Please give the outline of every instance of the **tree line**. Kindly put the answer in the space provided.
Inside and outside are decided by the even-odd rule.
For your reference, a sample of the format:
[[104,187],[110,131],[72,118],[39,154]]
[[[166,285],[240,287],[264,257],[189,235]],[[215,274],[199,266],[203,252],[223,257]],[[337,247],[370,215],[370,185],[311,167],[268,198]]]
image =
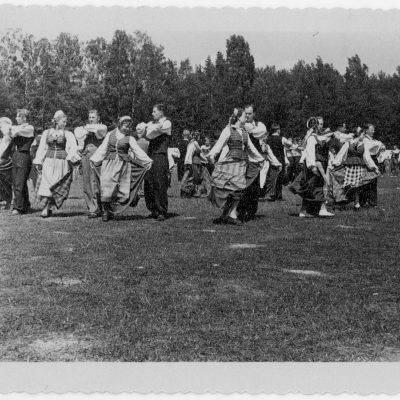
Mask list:
[[257,117],[269,127],[272,122],[279,123],[285,136],[303,136],[307,119],[311,116],[324,116],[327,126],[334,128],[345,123],[350,130],[368,121],[376,125],[378,137],[390,146],[399,142],[398,127],[400,123],[400,66],[393,75],[383,73],[371,74],[358,55],[349,58],[345,73],[341,74],[332,64],[325,63],[319,56],[310,64],[300,60],[290,69],[277,70],[274,66],[256,68],[249,46],[242,35],[232,35],[227,39],[225,54],[218,52],[213,60],[209,55],[203,65],[192,66],[188,58],[178,63],[165,57],[162,46],[155,44],[147,34],[139,31],[130,34],[121,30],[116,30],[111,41],[99,38],[83,42],[71,34],[62,33],[54,40],[40,39],[16,29],[7,31],[0,41],[0,116],[14,117],[17,108],[28,108],[31,112],[31,121],[38,130],[47,128],[55,111],[61,108],[69,117],[68,125],[72,127],[85,123],[88,109],[97,108],[105,124],[112,127],[120,116],[129,115],[137,122],[150,120],[152,104],[163,102],[166,106],[167,112],[173,123],[173,140],[175,144],[183,129],[198,130],[203,135],[217,136],[225,125],[234,107],[251,103],[255,104]]

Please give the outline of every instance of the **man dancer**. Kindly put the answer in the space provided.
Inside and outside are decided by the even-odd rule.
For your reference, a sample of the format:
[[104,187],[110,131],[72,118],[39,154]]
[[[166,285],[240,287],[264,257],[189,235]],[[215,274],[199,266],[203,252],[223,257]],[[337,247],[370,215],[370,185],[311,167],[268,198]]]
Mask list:
[[102,211],[100,193],[100,182],[99,178],[100,174],[100,167],[97,167],[97,170],[91,168],[90,163],[90,159],[102,142],[107,133],[107,127],[100,123],[100,118],[97,110],[89,110],[88,118],[88,122],[85,126],[76,128],[74,133],[78,143],[78,149],[82,153],[81,167],[82,165],[83,188],[84,198],[89,211],[88,218],[94,218],[102,216]]
[[156,104],[153,108],[152,116],[154,121],[147,123],[146,138],[150,141],[148,152],[149,157],[153,160],[153,164],[150,170],[145,177],[145,199],[146,205],[150,212],[149,218],[154,218],[158,221],[163,221],[167,218],[168,204],[168,175],[169,171],[168,152],[168,146],[171,136],[171,122],[164,116],[164,105],[160,104]]
[[13,208],[12,215],[20,215],[28,212],[30,207],[29,195],[27,183],[29,176],[32,164],[30,153],[30,148],[34,138],[34,127],[27,122],[27,118],[29,114],[28,109],[18,109],[16,118],[17,126],[12,126],[10,134],[12,141],[11,145],[14,149],[12,156],[12,175],[13,199]]
[[272,131],[272,135],[268,137],[267,143],[275,156],[282,165],[283,166],[277,177],[276,181],[274,185],[273,191],[268,201],[283,200],[282,193],[283,180],[285,175],[285,148],[290,149],[292,142],[284,137],[281,136],[280,126],[274,122],[271,126]]
[[[257,211],[260,192],[259,172],[250,186],[246,188],[237,208],[238,214],[238,218],[244,221],[247,221],[253,219]],[[266,126],[261,122],[255,120],[255,108],[253,104],[245,105],[245,114],[246,118],[245,129],[255,148],[262,154],[261,141],[267,134]],[[250,161],[248,169],[248,173],[251,174],[253,169]]]

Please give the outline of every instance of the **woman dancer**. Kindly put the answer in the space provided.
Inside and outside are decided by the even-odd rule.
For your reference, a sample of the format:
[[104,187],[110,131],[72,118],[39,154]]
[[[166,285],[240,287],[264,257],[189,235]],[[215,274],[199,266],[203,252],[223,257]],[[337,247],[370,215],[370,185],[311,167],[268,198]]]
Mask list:
[[53,121],[53,128],[43,132],[37,152],[32,164],[37,164],[37,169],[42,171],[40,182],[38,185],[37,194],[41,200],[45,199],[45,204],[41,215],[43,219],[52,216],[52,207],[54,204],[58,210],[61,207],[64,201],[68,196],[73,177],[73,164],[79,162],[81,158],[78,152],[77,143],[73,133],[65,129],[67,122],[67,116],[63,111],[59,110],[54,114]]
[[328,180],[326,173],[329,155],[329,147],[328,143],[330,138],[334,132],[326,133],[323,130],[323,117],[316,117],[317,125],[308,131],[303,142],[305,149],[303,155],[304,161],[303,166],[303,170],[291,185],[289,185],[289,190],[303,198],[301,209],[299,215],[300,218],[308,218],[318,216],[322,218],[331,218],[335,215],[327,210],[326,197],[324,189],[328,184]]
[[[101,163],[100,182],[101,199],[103,208],[102,220],[106,222],[111,218],[112,214],[121,212],[138,199],[138,193],[146,172],[152,167],[152,161],[147,155],[139,146],[134,137],[130,134],[131,130],[131,119],[128,115],[120,118],[118,128],[108,133],[99,147],[91,158],[91,162],[98,167]],[[116,203],[120,204],[123,208],[117,211],[112,207]],[[131,150],[133,157],[129,154]]]
[[[264,160],[263,156],[257,151],[243,128],[246,120],[245,111],[238,107],[230,117],[229,124],[222,132],[217,142],[213,147],[207,157],[214,163],[216,155],[218,155],[226,144],[230,150],[222,156],[216,164],[211,179],[211,188],[209,199],[215,206],[222,209],[222,215],[213,221],[216,224],[226,223],[236,225],[243,225],[237,215],[237,207],[245,189],[251,184],[258,175]],[[248,170],[249,161],[259,164],[256,172],[252,170],[252,174],[247,174]]]

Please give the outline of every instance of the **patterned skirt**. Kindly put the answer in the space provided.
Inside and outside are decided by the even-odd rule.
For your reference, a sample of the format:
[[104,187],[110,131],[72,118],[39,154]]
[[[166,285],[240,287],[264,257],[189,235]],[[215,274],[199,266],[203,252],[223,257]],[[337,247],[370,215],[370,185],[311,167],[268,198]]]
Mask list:
[[328,198],[331,201],[335,203],[341,203],[348,202],[348,198],[344,189],[344,183],[346,166],[340,166],[339,167],[329,171],[329,177]]
[[365,165],[346,165],[343,186],[346,188],[355,188],[359,187],[363,185],[363,178],[367,171],[367,169]]

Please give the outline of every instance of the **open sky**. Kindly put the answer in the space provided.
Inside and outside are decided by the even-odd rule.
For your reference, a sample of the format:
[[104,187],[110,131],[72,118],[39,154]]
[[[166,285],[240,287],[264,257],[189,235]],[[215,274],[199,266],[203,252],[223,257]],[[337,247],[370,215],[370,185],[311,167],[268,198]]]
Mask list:
[[278,69],[291,67],[300,59],[312,63],[318,55],[326,62],[332,63],[339,71],[344,72],[348,57],[358,54],[363,62],[367,64],[371,72],[375,73],[381,70],[392,74],[400,63],[400,10],[393,9],[388,11],[365,9],[354,10],[342,9],[290,9],[286,8],[268,9],[254,8],[244,9],[222,8],[203,8],[97,7],[42,7],[38,6],[20,7],[0,4],[0,35],[10,28],[18,28],[37,37],[55,38],[60,32],[68,32],[77,35],[82,41],[101,36],[110,39],[116,29],[125,29],[129,34],[137,30],[146,31],[156,43],[163,46],[166,57],[178,62],[186,58],[190,59],[192,65],[203,63],[208,54],[215,58],[217,51],[225,52],[226,39],[232,34],[242,34],[249,43],[257,66],[275,65]]

